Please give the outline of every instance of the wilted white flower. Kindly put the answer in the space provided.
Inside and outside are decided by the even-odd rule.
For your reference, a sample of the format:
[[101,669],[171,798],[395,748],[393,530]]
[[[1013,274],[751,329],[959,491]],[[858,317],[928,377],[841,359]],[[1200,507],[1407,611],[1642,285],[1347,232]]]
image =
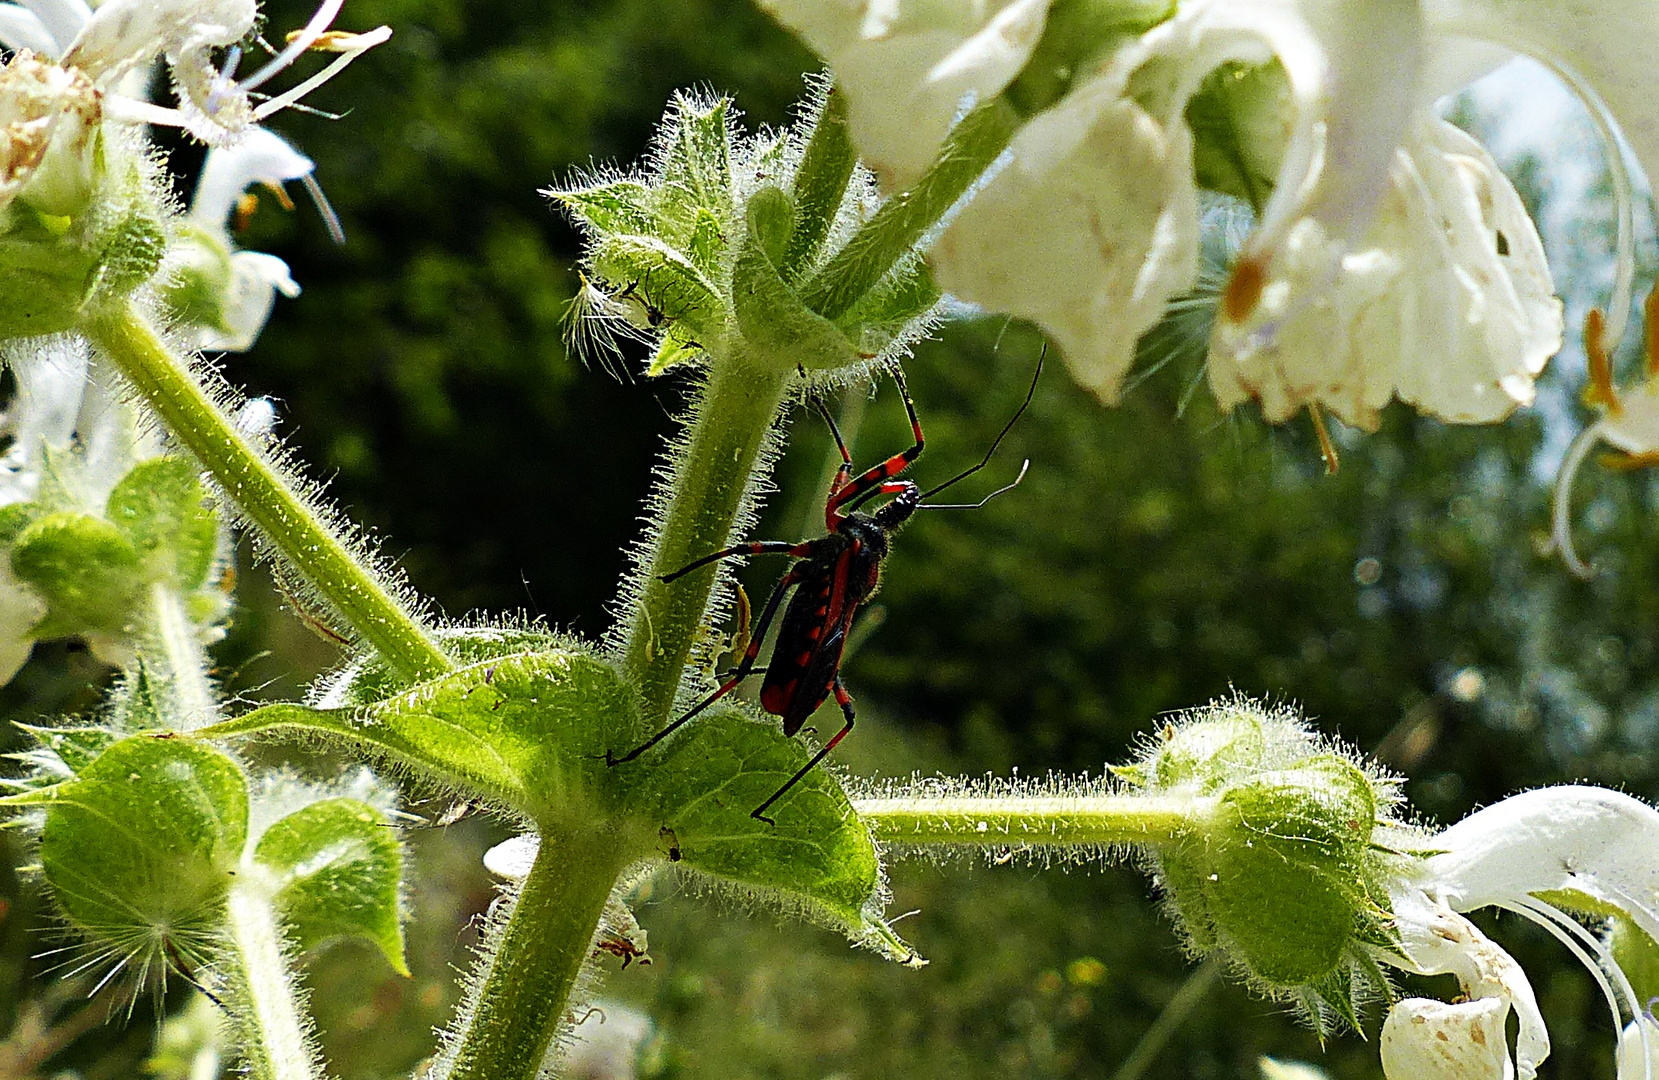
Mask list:
[[[1531,1080],[1550,1051],[1548,1034],[1529,982],[1517,963],[1460,914],[1485,906],[1511,912],[1542,926],[1583,962],[1601,988],[1620,1030],[1630,1025],[1621,1056],[1620,1080],[1645,1078],[1647,1056],[1659,1051],[1652,1022],[1643,1021],[1644,1007],[1605,941],[1587,929],[1573,914],[1605,918],[1616,911],[1648,937],[1659,937],[1659,812],[1638,800],[1608,789],[1565,785],[1520,794],[1479,811],[1428,840],[1433,854],[1421,863],[1421,874],[1390,889],[1399,950],[1378,957],[1421,974],[1455,974],[1468,1001],[1450,1005],[1416,997],[1396,1004],[1382,1035],[1383,1068],[1390,1080]],[[1504,1024],[1512,1008],[1520,1021],[1512,1062]]]
[[[1519,39],[1544,21],[1609,21],[1588,10],[1544,15],[1523,4],[1401,0],[1183,0],[1169,18],[1144,32],[1110,34],[1070,72],[1070,89],[1017,132],[1007,153],[942,234],[931,256],[941,285],[967,300],[1033,319],[1058,342],[1074,374],[1108,403],[1116,400],[1138,339],[1197,278],[1198,205],[1187,107],[1217,72],[1283,72],[1264,79],[1231,118],[1252,172],[1277,177],[1223,295],[1209,362],[1211,386],[1224,407],[1254,396],[1274,421],[1321,404],[1358,427],[1375,427],[1379,409],[1396,395],[1450,421],[1487,423],[1532,400],[1532,381],[1561,342],[1561,312],[1535,230],[1513,189],[1478,143],[1433,116],[1431,103],[1516,50],[1555,56],[1548,35]],[[1052,10],[1048,3],[817,3],[771,0],[767,7],[828,59],[846,96],[854,141],[892,188],[918,178],[964,105],[1002,93],[1035,55]],[[1124,26],[1146,12],[1125,4]],[[1558,68],[1582,60],[1575,44]]]

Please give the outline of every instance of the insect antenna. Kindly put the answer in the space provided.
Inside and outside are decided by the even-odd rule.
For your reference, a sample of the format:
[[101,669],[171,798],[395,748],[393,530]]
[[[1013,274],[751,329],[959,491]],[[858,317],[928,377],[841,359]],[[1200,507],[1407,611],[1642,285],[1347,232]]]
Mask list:
[[928,505],[925,500],[981,470],[987,465],[1005,437],[1030,405],[1043,368],[1047,347],[1046,342],[1040,352],[1033,378],[1024,401],[999,433],[980,461],[944,482],[922,493],[920,497],[923,501],[918,509],[953,509],[978,508],[996,496],[1018,485],[1023,480],[1029,461],[1022,468],[1018,477],[1010,484],[993,492],[976,504]]
[[982,508],[990,501],[1000,495],[1020,485],[1028,471],[1030,462],[1026,459],[1015,479],[1009,483],[990,492],[977,502],[956,504],[921,504],[916,509],[962,510]]

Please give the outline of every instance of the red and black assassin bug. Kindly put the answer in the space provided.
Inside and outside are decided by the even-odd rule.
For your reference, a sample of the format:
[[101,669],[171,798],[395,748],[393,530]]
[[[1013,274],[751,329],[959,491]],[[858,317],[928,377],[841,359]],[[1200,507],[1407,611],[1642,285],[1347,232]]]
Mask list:
[[[1026,469],[1011,483],[970,504],[928,504],[923,501],[981,470],[1032,400],[1043,363],[1042,354],[1024,401],[979,462],[926,492],[910,479],[895,479],[919,457],[924,447],[923,431],[900,369],[892,369],[912,428],[915,444],[853,478],[852,458],[830,412],[815,394],[810,400],[827,422],[841,457],[825,506],[826,537],[798,543],[776,541],[743,543],[711,553],[661,578],[666,583],[722,559],[741,555],[786,554],[799,560],[776,585],[760,616],[743,657],[718,688],[644,744],[619,758],[606,757],[611,766],[631,761],[725,696],[750,674],[765,673],[759,701],[766,712],[781,717],[784,734],[793,736],[833,692],[846,723],[801,769],[750,815],[775,825],[764,813],[826,757],[853,727],[856,713],[839,671],[848,632],[858,609],[876,590],[891,535],[919,509],[975,509],[1020,483]],[[783,598],[792,586],[797,590],[785,611],[769,667],[756,669],[756,659]],[[893,498],[867,514],[858,508],[881,494]]]

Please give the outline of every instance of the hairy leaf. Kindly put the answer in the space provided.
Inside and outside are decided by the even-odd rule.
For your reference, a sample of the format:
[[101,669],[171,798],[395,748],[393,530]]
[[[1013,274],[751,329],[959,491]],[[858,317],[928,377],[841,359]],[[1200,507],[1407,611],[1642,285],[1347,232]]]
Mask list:
[[286,704],[268,706],[202,731],[212,737],[282,729],[333,736],[365,749],[381,752],[418,771],[471,794],[498,801],[539,820],[592,813],[596,800],[608,800],[618,789],[605,763],[606,752],[627,743],[633,734],[635,707],[632,696],[609,664],[581,651],[562,649],[517,655],[476,663],[363,708],[316,709]]
[[362,938],[375,945],[399,974],[408,975],[399,907],[402,855],[397,836],[382,812],[356,799],[339,798],[313,803],[273,824],[258,840],[253,858],[277,874],[281,882],[276,898],[286,925],[302,950],[343,938]]

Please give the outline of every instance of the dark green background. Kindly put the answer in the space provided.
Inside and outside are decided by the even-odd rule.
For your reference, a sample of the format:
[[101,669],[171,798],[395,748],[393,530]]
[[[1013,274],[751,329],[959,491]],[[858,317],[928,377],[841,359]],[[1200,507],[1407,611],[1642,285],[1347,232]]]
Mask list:
[[[1344,466],[1326,478],[1306,423],[1269,429],[1255,415],[1217,416],[1194,359],[1167,338],[1148,344],[1145,368],[1176,354],[1106,410],[1051,366],[1000,456],[997,478],[1032,460],[1025,485],[978,512],[924,514],[899,538],[861,645],[844,670],[864,720],[837,758],[855,774],[1100,772],[1170,711],[1236,692],[1298,703],[1326,731],[1379,753],[1423,815],[1442,822],[1527,785],[1577,778],[1658,796],[1655,543],[1648,521],[1659,491],[1648,476],[1587,471],[1579,513],[1604,572],[1584,585],[1542,555],[1548,499],[1533,470],[1541,423],[1525,415],[1497,429],[1454,429],[1394,407],[1377,435],[1339,432]],[[452,617],[520,609],[589,636],[601,634],[652,467],[689,376],[650,381],[582,367],[561,346],[578,237],[535,190],[594,163],[633,161],[675,88],[715,88],[734,96],[752,124],[786,123],[813,58],[748,5],[710,0],[484,3],[457,0],[353,0],[342,26],[393,25],[397,35],[312,100],[339,120],[289,113],[272,126],[311,154],[350,239],[336,249],[309,208],[285,215],[267,198],[242,243],[287,258],[305,295],[280,304],[256,350],[225,361],[231,381],[279,400],[282,433],[339,501]],[[658,1022],[643,1074],[678,1077],[1113,1077],[1191,971],[1143,876],[1129,869],[958,863],[895,866],[893,913],[921,909],[900,927],[935,963],[918,973],[890,967],[826,932],[741,910],[664,876],[638,908],[656,963],[612,975],[603,993],[647,1009]],[[412,981],[397,979],[365,949],[341,948],[314,961],[309,975],[333,1070],[342,1077],[400,1076],[427,1054],[491,888],[476,860],[500,828],[478,818],[414,835]],[[1040,344],[1030,328],[984,317],[953,322],[906,369],[930,439],[918,476],[936,481],[975,459],[1018,404]],[[1341,1036],[1327,1049],[1283,1010],[1225,982],[1208,989],[1145,1076],[1253,1077],[1259,1053],[1321,1061],[1338,1077],[1379,1076],[1374,1043]],[[1611,1024],[1587,975],[1540,933],[1505,923],[1499,932],[1532,972],[1556,1045],[1545,1076],[1611,1075]],[[248,573],[236,628],[220,655],[228,689],[250,698],[293,694],[331,655]],[[810,417],[795,416],[764,536],[799,539],[818,527],[826,438]],[[73,647],[49,644],[5,695],[19,717],[91,707],[96,665]],[[9,1014],[43,990],[29,955],[52,945],[38,901],[14,884],[2,934]],[[152,1033],[147,1005],[129,1025],[97,1028],[39,1067],[128,1076]],[[886,386],[862,412],[854,453],[869,461],[905,444],[902,411]],[[762,559],[743,575],[751,596],[761,596],[781,567]],[[298,26],[309,9],[290,2],[269,7],[273,28]],[[1590,206],[1583,243],[1592,257],[1607,248]],[[1524,169],[1528,199],[1548,198],[1548,174]],[[179,147],[174,164],[190,170],[201,151]]]

